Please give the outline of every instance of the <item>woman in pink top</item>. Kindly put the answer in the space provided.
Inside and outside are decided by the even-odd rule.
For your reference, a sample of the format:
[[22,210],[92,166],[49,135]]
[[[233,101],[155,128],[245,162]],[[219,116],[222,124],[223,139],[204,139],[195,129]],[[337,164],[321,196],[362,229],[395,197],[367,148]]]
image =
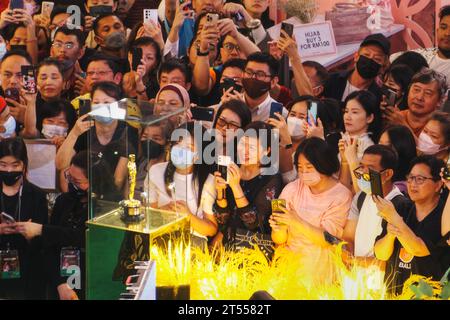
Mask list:
[[287,209],[281,214],[274,213],[271,217],[270,222],[272,229],[272,240],[279,245],[286,244],[289,249],[300,254],[302,258],[302,264],[305,268],[304,272],[308,272],[314,280],[329,281],[333,280],[333,263],[331,259],[331,246],[325,239],[324,235],[325,231],[336,237],[341,238],[352,201],[352,193],[333,176],[339,169],[339,161],[337,157],[324,140],[317,138],[309,138],[300,144],[295,155],[295,165],[298,170],[299,178],[286,186],[283,190],[279,198],[286,200]]

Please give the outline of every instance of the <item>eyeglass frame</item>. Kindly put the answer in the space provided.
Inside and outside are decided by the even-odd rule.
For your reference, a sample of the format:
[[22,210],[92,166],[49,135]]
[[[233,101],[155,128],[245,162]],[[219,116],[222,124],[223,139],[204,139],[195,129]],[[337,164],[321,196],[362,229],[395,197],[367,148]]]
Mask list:
[[[57,42],[53,42],[52,45],[52,47],[54,47],[58,49],[60,49],[64,47],[64,49],[70,50],[74,48],[77,45],[74,43],[67,43]],[[72,47],[67,47],[70,46]]]
[[[417,175],[411,176],[413,175],[410,174],[406,175],[406,181],[409,185],[410,184],[413,182],[417,185],[423,185],[426,181],[427,180],[431,180],[435,182],[437,181],[439,181],[432,177],[425,177],[421,175]],[[424,179],[419,183],[417,179],[418,178]]]
[[[254,78],[261,81],[266,80],[264,79],[268,78],[272,79],[273,77],[272,75],[268,75],[263,71],[250,71],[246,68],[244,71],[244,75],[251,79]],[[259,77],[258,75],[259,72]]]
[[[239,45],[231,43],[228,43],[230,42],[224,44],[221,46],[229,52],[233,52],[233,50],[236,50],[238,53],[241,52],[241,49]],[[233,48],[226,48],[230,46]]]
[[[237,130],[241,128],[241,125],[239,125],[239,126],[233,123],[232,123],[221,117],[218,117],[216,122],[216,126],[221,127],[219,128],[233,129]],[[222,125],[220,125],[219,122],[219,121],[224,124]],[[233,127],[230,127],[231,126]]]
[[[364,181],[371,181],[370,174],[370,172],[366,173],[361,173],[357,171],[363,167],[361,166],[360,166],[353,170],[353,174],[355,175],[355,178],[359,180],[362,177]],[[378,172],[380,175],[387,170],[389,169],[387,168]],[[376,170],[371,169],[374,171]]]

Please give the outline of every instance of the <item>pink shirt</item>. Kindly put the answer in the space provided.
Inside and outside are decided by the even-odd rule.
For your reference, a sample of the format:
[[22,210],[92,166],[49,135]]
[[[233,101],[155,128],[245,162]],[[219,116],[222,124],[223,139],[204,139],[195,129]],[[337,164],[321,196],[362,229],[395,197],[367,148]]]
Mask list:
[[[303,183],[299,178],[286,186],[283,190],[279,198],[291,202],[300,217],[311,225],[325,230],[338,238],[342,238],[343,230],[351,207],[352,197],[352,193],[343,185],[339,183],[327,191],[320,194],[313,194],[308,186]],[[304,263],[305,268],[317,276],[322,279],[332,277],[331,272],[332,263],[329,248],[322,247],[315,244],[308,238],[304,235],[299,233],[293,233],[289,228],[288,233],[287,247],[291,250],[300,253],[308,263]]]

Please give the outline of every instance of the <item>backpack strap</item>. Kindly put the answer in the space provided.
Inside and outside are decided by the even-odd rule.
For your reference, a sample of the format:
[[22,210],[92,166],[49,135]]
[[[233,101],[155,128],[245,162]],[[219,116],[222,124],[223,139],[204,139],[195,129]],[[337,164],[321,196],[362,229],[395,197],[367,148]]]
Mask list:
[[367,195],[365,192],[361,192],[358,197],[357,202],[357,206],[358,212],[360,212],[362,208],[362,207]]

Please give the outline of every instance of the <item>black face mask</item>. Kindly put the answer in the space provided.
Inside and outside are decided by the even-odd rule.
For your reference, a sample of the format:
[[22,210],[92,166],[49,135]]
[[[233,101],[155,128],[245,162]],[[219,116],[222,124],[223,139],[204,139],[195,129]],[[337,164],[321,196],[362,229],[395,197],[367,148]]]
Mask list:
[[163,153],[164,149],[164,145],[161,145],[152,140],[144,140],[146,141],[141,141],[141,145],[143,154],[145,156],[149,158],[147,159],[155,159],[157,158]]
[[94,17],[97,17],[101,15],[111,14],[113,13],[113,9],[112,6],[106,5],[99,5],[95,6],[91,6],[89,9],[89,14]]
[[450,50],[443,49],[439,47],[439,51],[445,58],[450,59]]
[[271,83],[251,78],[244,78],[242,81],[243,86],[246,93],[250,98],[255,99],[256,99],[262,96],[268,92],[271,88]]
[[81,190],[81,189],[71,182],[69,182],[68,185],[69,193],[73,195],[76,198],[80,199],[84,197],[87,197],[87,190]]
[[361,77],[365,79],[371,79],[375,78],[378,74],[382,66],[373,60],[362,55],[361,55],[358,60],[356,66],[356,68]]
[[23,176],[23,172],[21,171],[14,171],[10,172],[4,171],[0,171],[0,179],[4,184],[8,186],[12,186]]
[[10,45],[11,51],[14,51],[12,50],[17,51],[15,50],[27,51],[27,46],[25,45]]

